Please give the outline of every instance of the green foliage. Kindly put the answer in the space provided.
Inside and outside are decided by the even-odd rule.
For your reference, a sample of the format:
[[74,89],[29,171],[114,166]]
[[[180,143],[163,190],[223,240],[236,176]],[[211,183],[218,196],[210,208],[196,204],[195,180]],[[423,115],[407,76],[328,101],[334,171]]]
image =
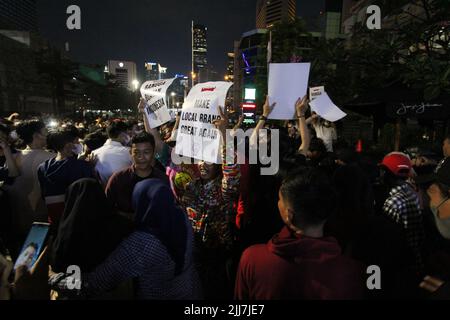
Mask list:
[[388,21],[381,30],[370,30],[363,24],[354,25],[352,37],[345,39],[326,39],[322,38],[318,41],[307,32],[302,21],[298,19],[293,22],[283,22],[275,25],[272,30],[273,63],[291,62],[292,56],[300,56],[302,62],[311,62],[312,66],[310,80],[311,85],[324,85],[337,103],[342,104],[353,100],[357,97],[371,96],[393,85],[404,85],[422,93],[425,100],[430,100],[450,95],[450,26],[449,22],[450,0],[419,0],[414,2],[424,11],[419,17],[406,10],[404,5],[413,1],[407,0],[380,0],[375,2],[382,8],[382,14]]

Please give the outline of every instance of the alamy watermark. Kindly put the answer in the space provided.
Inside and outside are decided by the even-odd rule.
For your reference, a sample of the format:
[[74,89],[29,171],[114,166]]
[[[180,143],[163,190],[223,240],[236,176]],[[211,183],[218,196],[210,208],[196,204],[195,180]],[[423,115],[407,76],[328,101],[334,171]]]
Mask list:
[[[371,5],[367,7],[366,12],[368,16],[366,23],[368,30],[381,30],[381,8],[377,5]],[[81,30],[81,8],[76,5],[71,5],[67,7],[66,12],[69,15],[66,22],[66,25],[69,30]]]
[[381,290],[381,268],[376,265],[372,265],[367,268],[367,271],[366,271],[369,276],[366,282],[367,288],[367,289],[372,290]]
[[[224,161],[230,164],[262,164],[261,175],[273,175],[278,174],[280,162],[280,134],[278,129],[261,129],[256,135],[253,128],[245,131],[241,129],[233,130],[227,129],[225,137],[221,137],[223,143],[226,147],[226,155]],[[206,148],[204,144],[193,137],[187,141],[191,143],[181,144],[186,148],[191,148],[187,150],[180,149],[182,154],[191,154],[202,155],[206,159],[215,157],[214,153],[218,150]],[[186,164],[196,164],[201,161],[177,154],[173,148],[171,157],[173,163],[177,165]],[[249,139],[249,144],[246,143],[246,139]],[[246,152],[248,149],[248,155]]]
[[68,290],[81,290],[81,270],[79,266],[75,265],[70,265],[67,269],[66,273],[71,275],[66,278],[66,286]]
[[368,29],[371,30],[380,30],[381,28],[381,8],[377,5],[369,5],[366,12],[368,16],[366,23]]
[[71,6],[67,7],[66,13],[71,16],[67,17],[66,25],[69,30],[81,30],[81,9],[79,6],[75,5],[69,5]]

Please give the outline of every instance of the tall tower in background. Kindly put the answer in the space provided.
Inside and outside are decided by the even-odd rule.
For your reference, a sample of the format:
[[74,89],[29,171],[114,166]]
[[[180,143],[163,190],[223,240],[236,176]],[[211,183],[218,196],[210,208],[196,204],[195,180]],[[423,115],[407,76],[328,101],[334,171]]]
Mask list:
[[259,0],[257,1],[256,14],[256,28],[259,29],[265,29],[266,27],[266,16],[267,4],[267,0]]
[[283,21],[293,21],[296,16],[296,0],[258,0],[257,4],[256,13],[256,27],[259,29],[263,29],[272,27],[276,23]]
[[319,25],[323,34],[326,39],[333,39],[339,37],[341,33],[342,18],[343,0],[325,0],[325,8],[319,21]]
[[37,9],[36,0],[0,0],[0,30],[6,30],[25,31],[38,32],[37,19]]
[[199,24],[195,24],[192,20],[192,71],[191,76],[193,80],[192,82],[193,84],[197,83],[202,82],[207,68],[207,48],[208,50],[207,41],[207,27]]

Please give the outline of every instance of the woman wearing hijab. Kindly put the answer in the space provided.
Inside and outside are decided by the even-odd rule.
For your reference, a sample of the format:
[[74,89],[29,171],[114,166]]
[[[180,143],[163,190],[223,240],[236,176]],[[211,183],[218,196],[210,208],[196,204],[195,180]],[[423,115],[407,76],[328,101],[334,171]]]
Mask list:
[[[159,180],[155,179],[150,179],[137,184],[133,193],[133,204],[136,213],[135,230],[94,272],[82,275],[82,283],[81,294],[90,296],[111,290],[124,281],[134,279],[137,299],[171,300],[196,299],[200,298],[198,275],[195,270],[192,257],[193,237],[191,227],[186,216],[183,211],[176,207],[174,198],[169,187]],[[50,284],[59,288],[66,288],[67,285],[63,279],[67,276],[62,274],[51,277]]]
[[132,227],[127,219],[115,214],[107,199],[101,186],[95,179],[81,179],[70,186],[67,191],[65,208],[60,223],[53,245],[52,256],[52,269],[56,272],[66,272],[67,268],[72,265],[78,265],[83,272],[90,272],[107,258],[113,250],[117,248],[121,241],[127,237],[132,231]]

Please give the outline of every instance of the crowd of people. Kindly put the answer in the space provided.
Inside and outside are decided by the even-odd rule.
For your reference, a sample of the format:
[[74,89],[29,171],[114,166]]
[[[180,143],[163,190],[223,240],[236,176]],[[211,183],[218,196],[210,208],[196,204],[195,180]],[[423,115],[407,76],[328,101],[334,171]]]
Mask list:
[[[248,150],[253,138],[264,128],[279,129],[280,140],[266,143],[280,143],[280,165],[277,175],[260,175],[261,164],[237,163],[226,156],[226,142],[222,150],[222,165],[204,162],[176,164],[172,160],[179,120],[151,129],[144,113],[145,101],[139,103],[140,118],[125,121],[118,119],[90,123],[63,121],[55,128],[41,119],[22,119],[16,114],[0,121],[0,299],[108,299],[211,300],[226,299],[249,300],[343,299],[450,298],[450,134],[443,142],[443,161],[421,157],[413,158],[402,152],[392,152],[379,158],[365,156],[344,143],[336,141],[338,137],[335,126],[310,112],[307,97],[296,101],[296,122],[276,126],[267,120],[275,106],[266,102],[252,137],[243,142]],[[16,261],[33,222],[50,223],[50,237],[32,269],[20,267],[12,273],[12,261]],[[242,123],[233,124],[222,109],[221,116],[214,124],[224,137],[227,129],[237,129]],[[369,266],[379,267],[381,285],[374,289],[367,285]],[[72,288],[70,266],[77,266],[81,271],[81,286]]]

